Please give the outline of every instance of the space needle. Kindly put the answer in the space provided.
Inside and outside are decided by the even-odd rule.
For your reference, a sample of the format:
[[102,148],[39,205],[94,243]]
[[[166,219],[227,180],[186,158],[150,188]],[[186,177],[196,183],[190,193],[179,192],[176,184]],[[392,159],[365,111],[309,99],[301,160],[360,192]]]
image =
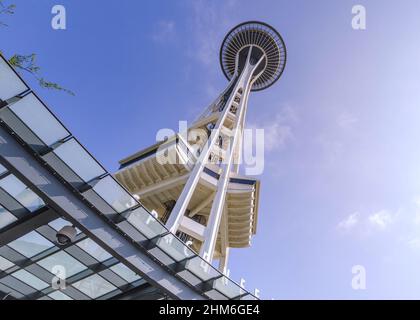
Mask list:
[[[151,211],[175,234],[210,263],[219,259],[219,270],[226,272],[230,248],[242,248],[250,246],[252,237],[256,232],[258,212],[260,181],[240,174],[241,143],[250,93],[266,89],[274,84],[281,77],[286,65],[286,46],[280,34],[268,24],[255,21],[249,21],[238,25],[228,32],[222,43],[220,51],[220,64],[223,72],[229,82],[225,89],[202,113],[188,129],[187,135],[178,134],[143,150],[120,161],[120,169],[114,176]],[[179,161],[162,164],[159,160],[159,152],[163,150],[174,155]],[[193,131],[199,134],[189,134]]]

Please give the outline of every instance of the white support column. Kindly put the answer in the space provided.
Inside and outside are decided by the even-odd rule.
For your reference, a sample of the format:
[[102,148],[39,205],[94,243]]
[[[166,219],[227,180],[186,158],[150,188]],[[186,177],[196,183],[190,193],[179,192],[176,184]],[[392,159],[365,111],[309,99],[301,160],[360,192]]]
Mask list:
[[228,207],[227,202],[225,202],[220,225],[219,229],[221,244],[221,256],[219,262],[219,271],[220,271],[226,274],[230,250],[229,249],[229,230],[228,211]]
[[211,263],[213,259],[215,246],[219,229],[221,217],[225,200],[227,188],[234,156],[234,152],[240,132],[239,128],[247,99],[252,86],[252,75],[263,59],[263,57],[254,65],[249,64],[252,50],[251,46],[247,57],[247,61],[242,72],[241,77],[238,83],[243,89],[242,99],[238,108],[235,122],[233,130],[234,132],[234,136],[230,146],[230,151],[227,163],[222,165],[222,172],[219,179],[216,193],[211,210],[204,237],[204,242],[200,251],[200,255],[209,262]]
[[[210,137],[202,151],[186,183],[166,224],[166,226],[171,233],[176,233],[181,219],[187,208],[190,200],[199,181],[201,175],[210,155],[211,150],[217,141],[222,127],[228,114],[231,105],[238,88],[242,75],[235,85],[231,95],[225,105],[225,107],[218,120],[214,129],[213,129]],[[237,74],[232,78],[235,79]],[[229,85],[233,85],[232,81]]]
[[228,246],[226,249],[225,255],[221,256],[220,258],[218,270],[224,273],[226,273],[227,269],[228,262],[229,258],[230,249]]

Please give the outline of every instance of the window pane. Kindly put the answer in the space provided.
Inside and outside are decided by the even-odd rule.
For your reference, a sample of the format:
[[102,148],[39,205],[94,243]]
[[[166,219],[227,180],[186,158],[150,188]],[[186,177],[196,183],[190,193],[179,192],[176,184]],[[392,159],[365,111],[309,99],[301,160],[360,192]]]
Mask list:
[[151,214],[149,214],[144,208],[140,208],[136,209],[129,213],[127,220],[128,221],[145,236],[149,239],[151,239],[167,231]]
[[122,212],[130,208],[136,204],[135,200],[110,176],[107,176],[99,181],[93,188],[95,192],[96,192],[109,204],[118,212]]
[[51,293],[48,296],[55,300],[73,300],[72,298],[63,293],[59,291],[55,291]]
[[55,245],[35,231],[33,231],[8,244],[8,246],[25,256],[30,258],[54,246]]
[[60,266],[64,267],[65,271],[65,277],[70,277],[88,268],[71,256],[63,251],[61,251],[48,257],[38,262],[38,264],[50,272],[55,274],[53,270],[56,266]]
[[223,278],[217,279],[214,284],[214,288],[229,298],[233,299],[234,298],[244,293],[240,286],[235,283],[224,276]]
[[187,260],[186,269],[190,271],[204,281],[206,281],[219,275],[219,273],[205,261],[200,257],[198,256],[194,258],[188,261]]
[[105,173],[105,170],[85,151],[75,139],[71,139],[66,142],[55,149],[54,153],[62,160],[77,174],[86,182],[87,182]]
[[0,207],[0,229],[1,229],[10,224],[14,222],[18,219],[8,211],[1,206]]
[[125,280],[130,283],[140,279],[140,276],[139,276],[126,266],[124,265],[125,264],[119,263],[109,268],[118,275]]
[[104,295],[116,289],[116,287],[97,274],[91,276],[73,284],[74,287],[84,293],[91,298],[94,299]]
[[12,276],[16,278],[34,288],[38,290],[42,290],[49,286],[48,285],[48,284],[32,274],[22,269],[12,274]]
[[180,261],[190,257],[194,255],[191,249],[188,248],[185,244],[172,234],[169,234],[159,239],[157,243],[157,246],[170,256],[177,261]]
[[[48,225],[53,228],[53,229],[57,231],[61,230],[64,226],[71,226],[72,224],[64,219],[62,218],[58,218],[49,223]],[[82,232],[77,228],[76,227],[77,234],[80,234]]]
[[6,100],[15,96],[27,90],[26,86],[0,56],[0,99]]
[[0,180],[0,187],[1,187],[18,201],[25,207],[30,211],[34,211],[39,208],[45,205],[41,198],[40,198],[31,190],[24,184],[13,175],[9,175],[4,178]]
[[0,174],[1,174],[7,171],[7,169],[3,166],[0,164]]
[[14,264],[8,260],[4,258],[1,255],[0,258],[0,270],[3,271],[4,271],[14,266]]
[[69,133],[58,121],[45,107],[33,94],[29,94],[11,106],[10,109],[34,132],[46,145],[50,145],[70,135]]
[[76,244],[81,248],[81,249],[85,251],[93,257],[100,262],[102,262],[112,257],[109,253],[102,248],[92,240],[88,238]]

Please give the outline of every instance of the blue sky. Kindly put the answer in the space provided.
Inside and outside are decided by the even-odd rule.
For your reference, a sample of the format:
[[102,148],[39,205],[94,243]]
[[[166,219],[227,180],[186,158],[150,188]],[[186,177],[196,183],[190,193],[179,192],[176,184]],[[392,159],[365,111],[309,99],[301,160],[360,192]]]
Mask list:
[[[250,1],[246,0],[208,1],[193,0],[127,1],[90,1],[8,0],[17,5],[16,14],[6,20],[10,27],[0,29],[1,48],[5,54],[36,52],[45,77],[75,91],[76,97],[39,88],[29,77],[25,76],[44,100],[91,152],[111,171],[116,170],[118,160],[155,142],[156,132],[163,127],[177,130],[178,120],[192,120],[227,84],[219,67],[218,50],[226,32],[238,23],[248,20],[262,20],[272,25],[282,34],[288,49],[288,63],[283,77],[271,89],[253,94],[250,99],[247,124],[266,129],[265,171],[259,178],[262,182],[258,229],[251,248],[232,250],[230,262],[231,275],[236,280],[244,276],[247,289],[260,288],[263,298],[293,299],[336,298],[345,299],[420,298],[420,278],[417,273],[420,262],[420,128],[419,124],[420,74],[420,3],[416,0],[393,1],[275,0]],[[51,7],[61,3],[67,8],[67,31],[58,31],[51,28]],[[359,31],[351,29],[352,5],[364,4],[367,11],[367,30]],[[366,270],[366,290],[353,290],[351,267],[362,264]]]

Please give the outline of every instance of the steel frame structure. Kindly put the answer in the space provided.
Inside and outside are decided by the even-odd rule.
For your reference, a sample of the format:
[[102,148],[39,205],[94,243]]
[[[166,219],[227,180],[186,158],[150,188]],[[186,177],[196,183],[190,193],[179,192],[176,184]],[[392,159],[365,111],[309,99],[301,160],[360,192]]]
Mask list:
[[[174,233],[178,231],[181,221],[185,214],[190,201],[196,191],[200,179],[215,148],[219,148],[221,140],[227,139],[224,160],[220,167],[220,172],[216,190],[205,232],[203,244],[199,253],[209,264],[213,262],[216,241],[218,235],[226,198],[228,182],[232,173],[238,173],[241,143],[250,92],[266,89],[275,83],[282,75],[286,62],[286,49],[283,39],[277,31],[267,24],[254,21],[249,21],[236,26],[228,33],[223,42],[220,51],[220,61],[223,72],[230,82],[226,89],[219,96],[199,117],[196,122],[202,121],[209,117],[216,117],[213,128],[206,144],[200,152],[199,156],[177,201],[166,224],[167,228]],[[220,270],[226,272],[229,248],[221,260]],[[234,119],[233,127],[228,128],[227,121],[228,115]],[[227,137],[223,137],[222,133],[224,130],[233,133]]]

